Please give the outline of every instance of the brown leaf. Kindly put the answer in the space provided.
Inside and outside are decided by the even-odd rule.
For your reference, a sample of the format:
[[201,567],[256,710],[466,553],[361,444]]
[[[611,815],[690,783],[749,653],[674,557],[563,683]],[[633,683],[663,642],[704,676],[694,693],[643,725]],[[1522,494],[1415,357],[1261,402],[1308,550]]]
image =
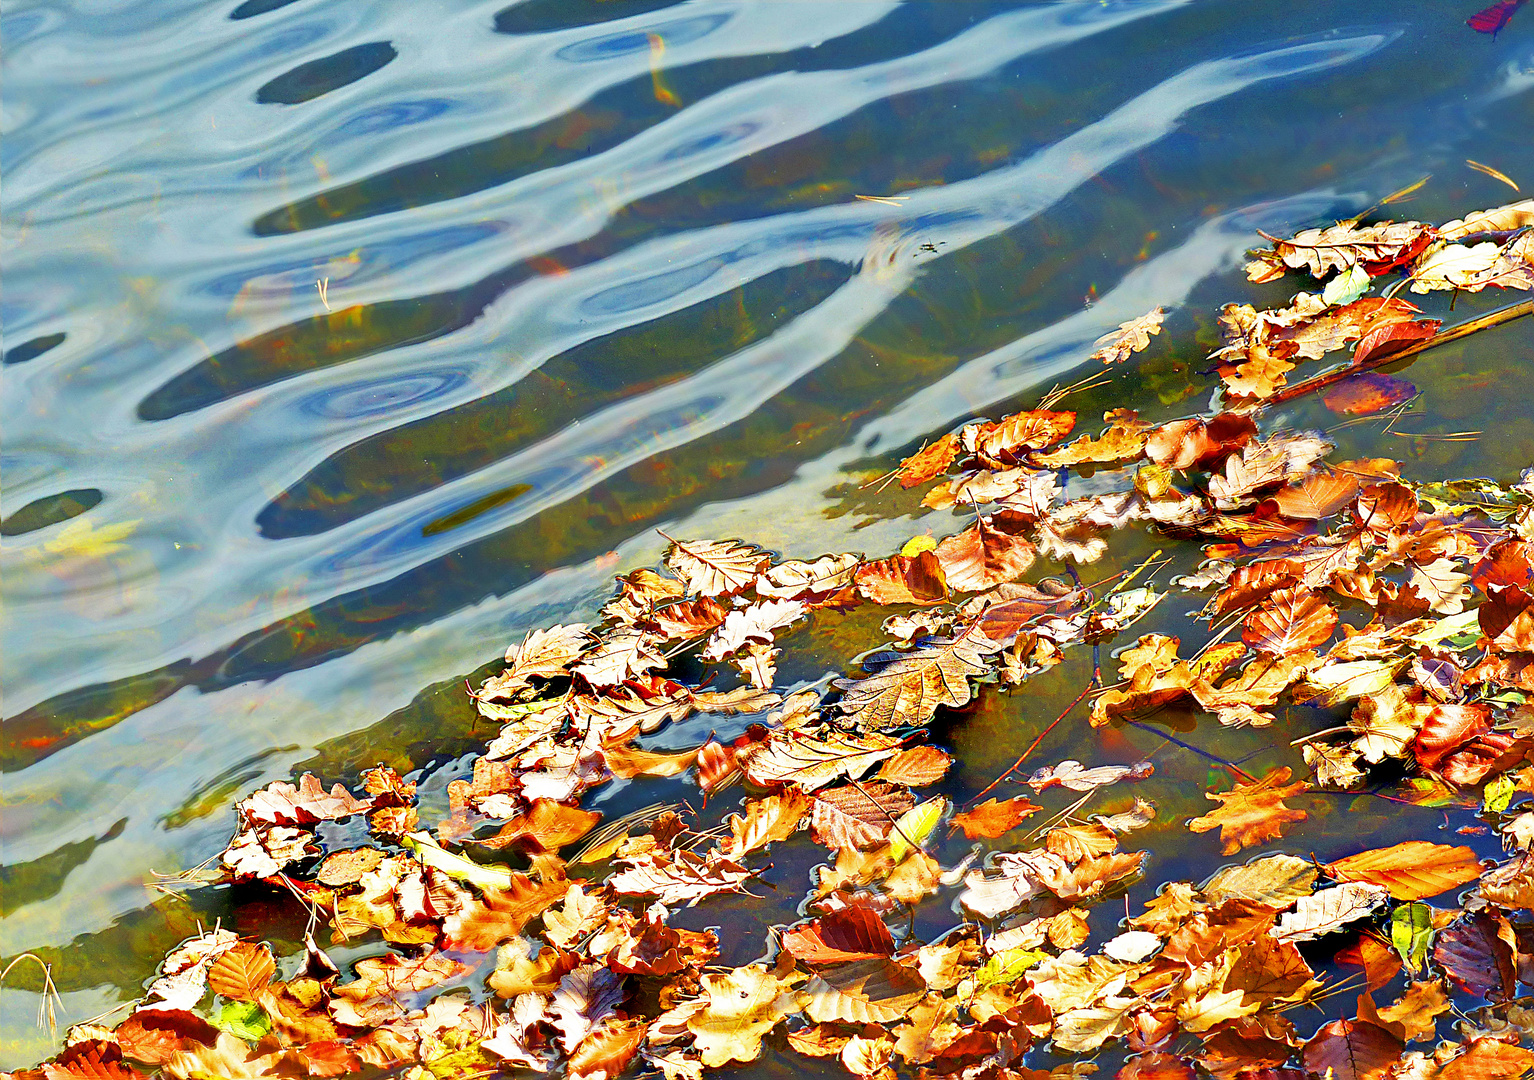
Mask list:
[[1483,704],[1436,704],[1429,712],[1412,745],[1417,762],[1424,769],[1437,771],[1443,759],[1459,747],[1491,730],[1490,710]]
[[207,981],[210,989],[226,998],[245,1001],[255,1000],[268,985],[275,973],[275,964],[269,947],[265,944],[256,944],[242,941],[219,957],[208,970]]
[[506,847],[515,842],[524,840],[539,850],[554,852],[586,835],[601,819],[600,812],[584,810],[548,799],[534,799],[528,810],[507,821],[494,836],[473,842],[495,849]]
[[1061,439],[1071,431],[1075,423],[1077,413],[1066,411],[1034,410],[1011,415],[994,424],[971,425],[962,431],[960,437],[964,447],[980,456],[1005,466],[1015,464],[1020,457],[1019,451],[1042,449]]
[[893,939],[887,926],[870,907],[859,903],[838,909],[783,933],[782,946],[790,955],[808,964],[838,963],[891,956],[895,948]]
[[1129,356],[1148,347],[1151,335],[1159,334],[1166,314],[1164,307],[1158,307],[1144,315],[1120,324],[1116,330],[1102,336],[1094,342],[1097,347],[1088,359],[1099,359],[1106,365],[1127,360]]
[[789,788],[783,792],[758,799],[750,799],[744,804],[745,816],[731,815],[726,822],[731,831],[731,839],[720,846],[728,858],[735,859],[772,842],[786,839],[797,831],[802,820],[811,807],[812,797],[798,788]]
[[1028,817],[1042,809],[1023,796],[1006,800],[988,799],[971,810],[955,814],[949,823],[950,829],[963,831],[967,839],[994,839],[1013,829]]
[[[1417,222],[1388,222],[1364,227],[1350,221],[1328,227],[1302,230],[1291,239],[1285,240],[1259,233],[1272,244],[1272,251],[1257,252],[1255,261],[1248,263],[1245,268],[1249,279],[1256,282],[1274,280],[1288,269],[1304,269],[1317,279],[1325,278],[1333,271],[1343,271],[1360,264],[1373,273],[1381,273],[1383,268],[1409,257],[1427,245],[1438,232],[1432,226]],[[1338,1080],[1353,1080],[1339,1074]]]
[[1282,800],[1309,789],[1310,785],[1302,780],[1289,785],[1291,770],[1286,766],[1277,768],[1256,782],[1238,782],[1229,793],[1206,793],[1206,798],[1221,804],[1219,808],[1189,822],[1189,828],[1195,832],[1205,832],[1218,827],[1221,831],[1222,855],[1231,855],[1245,847],[1265,843],[1281,836],[1285,825],[1307,819],[1307,812],[1286,807]]
[[1317,594],[1304,587],[1279,589],[1271,594],[1260,608],[1252,612],[1243,623],[1242,640],[1258,651],[1274,657],[1282,657],[1316,648],[1330,639],[1338,623],[1337,611]]
[[1197,418],[1174,421],[1164,424],[1149,435],[1145,447],[1145,455],[1156,464],[1179,470],[1190,469],[1244,447],[1256,433],[1256,423],[1247,415],[1227,412],[1219,414],[1207,421]]
[[119,1025],[114,1033],[123,1055],[152,1066],[168,1063],[179,1051],[191,1049],[198,1045],[212,1045],[219,1032],[204,1019],[186,1010],[138,1009]]
[[921,484],[947,472],[959,451],[957,436],[951,433],[943,436],[901,462],[898,475],[901,486],[907,488]]
[[750,586],[769,561],[769,556],[759,548],[736,541],[699,540],[686,542],[674,541],[666,556],[666,563],[684,582],[688,592],[703,596],[732,595]]
[[1335,880],[1367,882],[1386,887],[1396,900],[1409,901],[1431,897],[1474,880],[1480,876],[1480,862],[1473,849],[1418,841],[1408,841],[1385,848],[1366,851],[1326,864],[1326,873]]
[[1335,1080],[1378,1080],[1400,1057],[1405,1044],[1388,1031],[1364,1020],[1335,1020],[1322,1027],[1304,1046],[1302,1056],[1307,1072],[1331,1077]]
[[910,604],[929,605],[947,600],[948,589],[942,564],[934,552],[926,551],[912,557],[897,555],[890,558],[861,564],[855,572],[855,587],[859,595],[870,602],[881,605]]
[[913,787],[925,786],[937,782],[947,771],[953,760],[949,754],[934,746],[920,745],[903,751],[884,762],[875,778]]
[[309,773],[304,773],[297,787],[282,781],[274,782],[241,802],[238,807],[244,817],[253,822],[272,824],[306,824],[343,818],[370,809],[372,800],[358,800],[339,782],[328,793],[318,779]]
[[864,679],[835,679],[832,685],[844,692],[839,709],[864,730],[878,731],[897,726],[919,726],[927,723],[940,705],[959,707],[968,703],[972,695],[970,679],[988,672],[983,656],[996,648],[985,637],[974,633],[952,640],[929,639],[928,646],[901,655]]
[[868,782],[821,790],[816,793],[811,815],[811,824],[815,841],[828,847],[867,849],[877,846],[887,838],[901,814],[915,805],[915,798],[907,788],[881,781]]
[[980,518],[969,528],[940,542],[934,552],[942,565],[945,579],[950,587],[963,592],[981,591],[1016,579],[1032,565],[1038,555],[1034,545],[1022,536],[1013,535],[995,527],[991,515]]
[[535,882],[525,874],[513,873],[509,887],[504,889],[486,888],[481,902],[470,902],[442,922],[444,947],[478,952],[486,951],[517,936],[529,921],[542,913],[566,894],[569,883],[562,880]]
[[1277,590],[1299,584],[1304,568],[1296,561],[1287,559],[1263,560],[1240,568],[1232,574],[1214,600],[1213,615],[1217,619],[1231,612],[1251,607]]
[[832,594],[851,583],[855,569],[862,561],[862,554],[849,552],[823,556],[813,561],[793,560],[771,566],[757,579],[755,590],[759,596],[774,598],[812,599]]
[[585,1038],[571,1056],[568,1065],[568,1074],[571,1080],[616,1080],[626,1069],[635,1056],[647,1030],[647,1023],[643,1020],[608,1018]]
[[1297,485],[1292,484],[1278,491],[1274,497],[1280,512],[1286,517],[1303,520],[1317,520],[1331,516],[1351,502],[1358,490],[1358,480],[1350,474],[1318,472],[1310,475]]

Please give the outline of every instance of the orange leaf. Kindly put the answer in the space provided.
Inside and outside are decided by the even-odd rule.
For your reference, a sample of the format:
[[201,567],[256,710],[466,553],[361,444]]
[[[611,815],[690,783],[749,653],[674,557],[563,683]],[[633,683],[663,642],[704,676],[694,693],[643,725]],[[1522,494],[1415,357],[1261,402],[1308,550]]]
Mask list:
[[1363,372],[1348,378],[1327,392],[1323,399],[1325,406],[1334,412],[1352,415],[1368,415],[1400,404],[1417,395],[1417,388],[1409,382],[1374,372]]
[[898,475],[901,486],[907,488],[923,483],[947,472],[959,450],[956,435],[949,433],[901,462]]
[[875,777],[879,779],[914,787],[919,787],[934,783],[942,777],[952,763],[952,757],[941,749],[927,744],[906,750],[884,762]]
[[856,570],[854,580],[857,593],[870,602],[883,605],[911,603],[925,605],[941,602],[947,598],[947,586],[942,563],[930,550],[913,557],[897,555],[887,559],[863,563]]
[[1306,587],[1276,590],[1267,600],[1262,607],[1252,612],[1243,623],[1242,640],[1253,648],[1274,657],[1281,657],[1319,647],[1332,636],[1338,621],[1336,609]]
[[893,938],[887,926],[870,907],[858,903],[834,911],[783,934],[782,943],[784,950],[796,958],[810,964],[833,963],[887,957],[894,953]]
[[1274,770],[1257,782],[1239,783],[1228,793],[1206,793],[1206,798],[1221,804],[1219,808],[1189,822],[1192,832],[1205,832],[1218,827],[1221,831],[1222,855],[1231,855],[1245,847],[1265,843],[1281,836],[1285,825],[1307,819],[1307,812],[1286,807],[1282,800],[1309,789],[1310,785],[1304,781],[1288,784],[1292,771],[1286,766]]
[[1434,337],[1441,326],[1441,320],[1431,319],[1379,326],[1371,330],[1360,339],[1354,351],[1353,362],[1358,365],[1369,359],[1378,359],[1391,355],[1419,342]]
[[1359,881],[1385,886],[1396,900],[1410,901],[1431,897],[1474,880],[1480,875],[1481,867],[1476,853],[1469,847],[1434,844],[1422,841],[1408,841],[1385,848],[1366,851],[1334,861],[1326,866],[1327,875],[1339,881]]
[[1314,1075],[1329,1076],[1334,1080],[1378,1080],[1400,1057],[1404,1044],[1387,1030],[1365,1021],[1343,1019],[1326,1024],[1305,1046],[1302,1053],[1306,1070]]
[[1346,473],[1313,473],[1297,485],[1289,485],[1277,492],[1274,497],[1281,514],[1292,519],[1315,520],[1331,516],[1348,504],[1355,497],[1359,486],[1356,478]]
[[241,941],[222,955],[209,967],[207,981],[210,989],[227,998],[247,1001],[256,999],[270,982],[275,972],[275,964],[268,946]]
[[988,799],[971,810],[954,815],[949,824],[951,829],[962,829],[966,837],[971,840],[979,838],[992,839],[1000,836],[1014,828],[1028,817],[1042,809],[1023,796],[1007,800]]

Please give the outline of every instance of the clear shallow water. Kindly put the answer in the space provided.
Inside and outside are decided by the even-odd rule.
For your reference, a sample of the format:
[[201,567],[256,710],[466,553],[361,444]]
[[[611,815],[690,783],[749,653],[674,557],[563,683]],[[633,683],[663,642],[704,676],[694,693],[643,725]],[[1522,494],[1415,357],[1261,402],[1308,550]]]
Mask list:
[[[429,772],[439,792],[470,735],[461,684],[530,626],[592,614],[617,570],[652,561],[672,535],[743,535],[792,556],[893,549],[914,532],[952,531],[948,514],[922,519],[917,494],[857,490],[913,446],[970,416],[1027,404],[1078,367],[1092,338],[1159,303],[1175,313],[1155,347],[1109,389],[1074,400],[1083,415],[1125,402],[1160,417],[1202,407],[1212,311],[1225,300],[1278,301],[1295,286],[1248,287],[1236,269],[1255,227],[1278,232],[1345,216],[1431,172],[1434,177],[1398,214],[1438,221],[1517,196],[1463,164],[1473,158],[1534,184],[1534,14],[1520,15],[1494,42],[1462,26],[1475,4],[1072,1],[1050,4],[713,2],[326,5],[324,3],[10,5],[4,17],[4,395],[0,562],[5,601],[1,953],[37,950],[53,960],[71,1022],[134,995],[161,955],[201,919],[236,916],[226,893],[170,903],[144,887],[151,872],[189,868],[221,849],[239,793],[307,766],[343,779],[379,759]],[[1357,426],[1337,438],[1408,461],[1413,475],[1510,474],[1534,460],[1534,418],[1518,387],[1534,342],[1526,321],[1411,368],[1428,397],[1414,431],[1486,430],[1477,443],[1405,441]],[[1030,718],[1077,692],[1068,671],[1026,699],[993,697],[946,734],[964,758],[953,791],[979,790],[1031,738]],[[816,630],[784,675],[812,680],[872,643],[869,620]],[[45,1052],[25,991],[0,997],[6,1064]],[[1132,754],[1136,744],[1076,732],[1053,757]],[[1178,830],[1147,842],[1165,856],[1150,884],[1178,874]],[[240,930],[292,936],[274,904],[267,917],[242,909]],[[814,853],[780,859],[791,911]],[[1337,418],[1297,402],[1291,422],[1324,426]],[[732,919],[730,904],[700,908],[699,925]],[[689,746],[705,733],[682,726],[661,738]],[[1318,813],[1312,847],[1338,825]]]

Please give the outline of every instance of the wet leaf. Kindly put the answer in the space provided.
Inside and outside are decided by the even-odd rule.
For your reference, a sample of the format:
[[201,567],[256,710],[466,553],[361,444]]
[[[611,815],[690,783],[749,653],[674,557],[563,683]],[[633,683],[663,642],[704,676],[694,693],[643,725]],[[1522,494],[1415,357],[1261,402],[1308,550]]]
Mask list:
[[1189,829],[1202,833],[1219,827],[1223,845],[1221,854],[1230,855],[1245,847],[1268,842],[1281,836],[1285,825],[1307,819],[1307,812],[1287,807],[1282,800],[1310,789],[1305,780],[1290,784],[1291,770],[1285,766],[1273,770],[1256,782],[1238,782],[1229,793],[1207,793],[1206,798],[1218,802],[1219,808],[1189,822]]
[[903,488],[909,488],[931,480],[946,473],[959,453],[957,435],[947,434],[901,462],[898,473],[899,481]]
[[861,680],[839,679],[832,684],[845,692],[839,706],[850,722],[875,732],[898,726],[921,726],[929,721],[939,706],[959,707],[971,700],[970,678],[985,674],[988,669],[982,657],[995,647],[981,635],[973,634],[947,641],[931,639],[926,646],[892,660],[875,673]]
[[950,821],[950,828],[963,831],[967,839],[994,839],[1008,832],[1042,808],[1021,797],[1005,800],[989,799],[970,810],[956,814]]
[[747,1062],[755,1060],[761,1053],[763,1036],[786,1017],[800,1010],[801,995],[760,964],[752,964],[721,975],[703,975],[700,981],[705,1007],[687,1020],[687,1028],[692,1032],[704,1066],[712,1068],[734,1061]]
[[1336,610],[1311,590],[1302,587],[1281,589],[1274,592],[1243,622],[1242,639],[1246,644],[1269,656],[1282,657],[1316,648],[1328,641],[1335,630],[1338,620]]
[[1117,329],[1097,339],[1093,344],[1097,347],[1088,359],[1101,360],[1105,365],[1127,360],[1129,356],[1148,347],[1151,335],[1159,334],[1166,314],[1164,308],[1158,307],[1144,315],[1120,324]]
[[1504,920],[1487,912],[1462,917],[1438,933],[1433,952],[1434,960],[1460,990],[1491,999],[1503,999],[1514,994],[1516,978],[1513,962],[1515,954],[1511,931]]
[[1334,861],[1325,866],[1327,874],[1338,881],[1368,882],[1385,887],[1395,899],[1409,901],[1431,897],[1479,878],[1481,868],[1479,860],[1473,849],[1418,841],[1408,841],[1385,848],[1366,851]]
[[272,980],[276,970],[270,949],[265,945],[240,942],[217,958],[208,969],[207,978],[208,987],[216,994],[238,1001],[255,1001]]
[[1304,1046],[1302,1055],[1307,1073],[1329,1076],[1335,1080],[1378,1080],[1401,1057],[1403,1042],[1385,1029],[1361,1020],[1337,1020],[1325,1025]]
[[962,592],[981,591],[1016,579],[1032,565],[1037,555],[1034,545],[1021,536],[1010,534],[993,526],[991,515],[979,518],[974,525],[940,542],[935,552],[949,586]]
[[682,579],[688,592],[704,596],[733,595],[750,586],[769,561],[767,554],[755,546],[733,541],[700,540],[696,541],[673,541],[666,557],[666,565]]
[[929,549],[914,556],[898,555],[883,560],[861,564],[855,572],[855,586],[859,595],[874,604],[934,604],[947,599],[948,591],[942,563]]
[[895,950],[894,941],[886,924],[869,907],[854,904],[831,912],[802,926],[786,931],[783,936],[783,948],[797,959],[809,964],[838,963],[891,956]]
[[869,781],[817,791],[811,813],[811,825],[816,841],[828,847],[868,849],[877,846],[887,838],[899,817],[916,802],[907,788],[881,781]]
[[1384,887],[1366,882],[1349,882],[1298,898],[1293,910],[1283,915],[1272,932],[1273,937],[1281,941],[1308,941],[1333,933],[1368,915],[1388,901],[1389,893]]

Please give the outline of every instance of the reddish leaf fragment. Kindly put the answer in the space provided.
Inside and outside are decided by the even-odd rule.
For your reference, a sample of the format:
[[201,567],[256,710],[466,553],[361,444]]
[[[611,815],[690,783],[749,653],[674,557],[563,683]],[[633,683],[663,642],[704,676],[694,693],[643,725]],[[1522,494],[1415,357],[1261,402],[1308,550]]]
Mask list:
[[1498,0],[1498,2],[1476,13],[1466,20],[1466,24],[1476,31],[1496,36],[1508,23],[1514,14],[1526,0]]
[[956,435],[949,433],[901,462],[898,474],[900,485],[905,489],[928,481],[947,472],[959,451]]

